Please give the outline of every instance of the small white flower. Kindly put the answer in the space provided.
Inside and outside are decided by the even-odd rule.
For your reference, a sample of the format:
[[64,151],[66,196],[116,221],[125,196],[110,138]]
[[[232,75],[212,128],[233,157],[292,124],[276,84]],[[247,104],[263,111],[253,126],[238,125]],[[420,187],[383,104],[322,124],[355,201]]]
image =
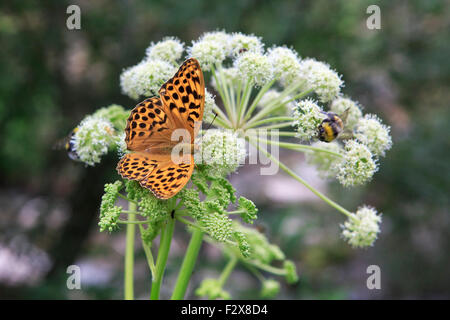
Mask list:
[[98,117],[88,116],[82,121],[78,127],[78,129],[71,139],[76,153],[81,161],[92,166],[100,162],[102,156],[108,152],[109,147],[116,143],[116,139],[113,126],[110,121]]
[[340,97],[332,101],[331,105],[330,110],[340,116],[342,116],[348,108],[348,113],[347,118],[345,122],[345,127],[352,130],[356,124],[362,116],[361,108],[358,103],[348,98]]
[[264,45],[261,40],[261,38],[253,35],[247,35],[240,33],[233,33],[230,40],[231,49],[232,55],[237,56],[245,52],[253,52],[262,54],[264,50]]
[[125,132],[121,132],[123,133],[118,134],[115,139],[116,139],[117,151],[120,158],[128,152],[127,147],[127,145],[125,141]]
[[340,75],[330,68],[328,64],[311,59],[305,59],[300,62],[299,72],[298,75],[299,79],[305,81],[305,89],[311,89],[315,91],[321,102],[327,102],[338,96],[343,85]]
[[239,74],[240,79],[245,82],[249,80],[253,82],[256,86],[263,86],[267,83],[273,79],[273,69],[271,64],[267,56],[253,51],[247,51],[249,52],[242,53],[236,60],[234,65],[237,70]]
[[[263,95],[257,105],[258,108],[263,108],[271,103],[281,95],[281,93],[274,89],[270,89]],[[292,97],[288,96],[284,98],[284,100],[280,103],[280,107],[276,109],[271,113],[274,115],[288,115],[290,111],[291,110],[295,107],[295,103],[294,101],[288,102],[291,98]]]
[[146,50],[147,57],[150,59],[158,59],[168,61],[174,64],[177,64],[177,60],[181,59],[184,49],[184,44],[178,39],[174,37],[168,37],[156,43],[152,43]]
[[202,36],[198,41],[193,41],[192,46],[188,48],[188,56],[196,58],[199,62],[201,66],[204,71],[210,71],[215,65],[220,64],[224,61],[228,54],[230,49],[228,40],[226,38],[221,32],[217,32],[215,33],[207,33]]
[[123,71],[120,78],[121,86],[123,92],[133,99],[137,99],[141,96],[148,96],[157,95],[161,85],[176,73],[176,67],[168,62],[157,59],[155,60],[144,60],[138,64]]
[[281,84],[284,86],[290,85],[293,81],[298,81],[298,75],[300,68],[300,61],[297,52],[291,49],[284,47],[275,47],[268,50],[268,57],[274,69],[275,76],[280,79]]
[[[338,172],[338,165],[342,159],[341,157],[334,155],[330,153],[317,151],[310,151],[312,152],[305,153],[306,159],[309,164],[313,164],[317,169],[320,177],[327,179],[332,178],[336,176]],[[338,143],[334,141],[329,143],[320,141],[316,141],[311,146],[339,154],[341,154],[343,151],[342,147]]]
[[386,151],[392,147],[392,140],[390,134],[390,127],[382,124],[380,119],[375,115],[371,114],[367,114],[364,118],[361,118],[357,124],[355,131],[355,138],[360,142],[367,146],[375,156],[384,156]]
[[345,186],[352,186],[361,185],[369,181],[377,170],[377,163],[373,160],[371,151],[364,145],[354,140],[350,140],[346,142],[345,147],[344,159],[337,166],[338,173],[337,178],[340,183]]
[[201,39],[205,41],[214,41],[218,43],[224,48],[226,56],[230,55],[231,51],[231,35],[223,31],[212,31],[214,32],[210,32],[204,33]]
[[214,116],[214,108],[217,107],[214,96],[207,90],[205,88],[205,103],[204,108],[203,121],[211,123],[210,122],[213,120]]
[[200,152],[195,154],[195,162],[211,166],[211,169],[216,172],[220,172],[225,175],[232,172],[236,171],[240,164],[243,164],[247,155],[245,145],[245,140],[238,137],[237,133],[230,130],[209,129],[201,136],[196,139],[201,148]]
[[359,207],[356,213],[352,213],[348,220],[341,226],[343,229],[342,234],[346,241],[353,247],[365,247],[372,246],[374,242],[377,238],[377,236],[380,231],[380,224],[382,220],[381,215],[378,215],[376,209],[368,206]]
[[326,116],[322,111],[322,108],[318,105],[316,101],[308,98],[299,102],[293,109],[293,126],[296,127],[297,134],[296,136],[302,140],[306,141],[318,135],[318,127],[322,121]]

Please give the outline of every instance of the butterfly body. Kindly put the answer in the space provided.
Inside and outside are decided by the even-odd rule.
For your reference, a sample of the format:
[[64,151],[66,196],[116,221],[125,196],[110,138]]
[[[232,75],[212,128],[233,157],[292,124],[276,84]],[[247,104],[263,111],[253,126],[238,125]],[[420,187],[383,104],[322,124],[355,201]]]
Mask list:
[[194,167],[193,153],[199,148],[194,143],[203,116],[205,93],[205,88],[203,74],[196,59],[192,58],[185,61],[174,76],[163,85],[159,91],[160,97],[148,98],[137,105],[131,112],[125,131],[126,135],[125,140],[127,147],[131,152],[122,157],[117,166],[118,173],[125,178],[138,181],[144,187],[152,191],[156,197],[163,199],[169,199],[178,193],[188,182],[192,174]]

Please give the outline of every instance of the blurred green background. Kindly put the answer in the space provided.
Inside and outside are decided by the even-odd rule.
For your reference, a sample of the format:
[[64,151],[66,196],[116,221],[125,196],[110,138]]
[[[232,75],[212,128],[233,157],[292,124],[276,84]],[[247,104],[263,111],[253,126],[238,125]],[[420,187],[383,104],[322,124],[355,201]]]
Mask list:
[[[273,185],[288,184],[298,189],[299,195],[288,199],[271,196],[270,188],[249,190],[248,181],[257,168],[244,167],[231,179],[242,194],[254,200],[260,209],[259,224],[263,225],[269,238],[284,250],[288,258],[294,260],[300,273],[300,282],[295,285],[283,285],[279,299],[365,299],[450,298],[450,225],[449,206],[450,176],[450,107],[450,3],[444,0],[376,1],[381,10],[381,30],[368,30],[366,8],[375,1],[285,1],[242,0],[220,1],[202,0],[180,1],[1,1],[0,13],[0,298],[39,299],[122,299],[122,280],[124,233],[100,234],[98,230],[98,208],[104,183],[116,178],[114,168],[117,158],[112,156],[93,169],[70,161],[65,153],[54,148],[86,114],[115,102],[131,109],[135,102],[120,93],[119,76],[123,69],[141,60],[149,44],[166,36],[176,36],[188,44],[206,31],[221,29],[231,32],[253,33],[262,37],[267,47],[286,44],[296,49],[302,57],[312,57],[327,62],[341,73],[346,83],[344,93],[361,102],[366,112],[378,114],[392,129],[394,147],[381,162],[380,170],[368,187],[347,190],[335,183],[327,184],[316,179],[312,182],[352,211],[363,202],[372,205],[383,213],[382,232],[374,247],[366,250],[352,250],[339,236],[343,216],[311,197],[307,190],[282,175],[271,177]],[[194,298],[193,290],[205,276],[217,276],[225,262],[219,251],[205,244],[189,290],[189,297]],[[236,298],[258,298],[259,283],[242,268],[237,268],[225,288]],[[181,261],[188,236],[178,225],[161,297],[168,297]],[[136,297],[147,298],[149,293],[149,274],[141,248],[137,246],[136,277]],[[66,287],[66,267],[77,263],[82,269],[82,290],[69,291]],[[69,31],[66,27],[66,7],[75,3],[81,7],[81,31]],[[368,290],[366,268],[373,263],[381,267],[381,290]],[[303,171],[298,154],[282,153],[288,163],[297,163],[296,171]]]

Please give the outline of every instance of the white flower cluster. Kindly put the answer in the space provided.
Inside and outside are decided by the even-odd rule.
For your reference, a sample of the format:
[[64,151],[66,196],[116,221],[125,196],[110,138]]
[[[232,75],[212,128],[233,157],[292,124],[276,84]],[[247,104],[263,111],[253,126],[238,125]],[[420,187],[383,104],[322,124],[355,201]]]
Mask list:
[[231,131],[231,130],[209,129],[202,136],[198,137],[196,142],[200,145],[201,151],[194,155],[196,163],[214,166],[213,168],[216,172],[220,171],[223,175],[236,171],[240,164],[244,163],[247,153],[244,139],[238,137],[237,133]]
[[304,81],[306,90],[307,89],[313,90],[318,96],[321,102],[326,102],[330,101],[338,96],[343,85],[343,81],[340,75],[330,68],[328,64],[311,59],[305,59],[300,62],[299,72],[298,75],[300,79]]
[[148,59],[154,60],[159,60],[168,61],[174,64],[177,64],[177,61],[182,57],[184,50],[184,45],[181,41],[176,38],[172,37],[168,37],[159,42],[155,43],[151,43],[151,45],[147,48],[146,53]]
[[210,71],[214,66],[223,62],[229,53],[229,41],[228,37],[225,33],[219,32],[214,33],[207,33],[202,36],[199,40],[192,43],[192,46],[188,48],[188,55],[191,57],[195,57],[199,62],[203,71]]
[[345,186],[355,186],[364,184],[371,179],[373,175],[378,169],[376,161],[372,158],[372,154],[366,146],[354,140],[350,140],[345,143],[345,152],[343,156],[343,160],[339,163],[337,169],[338,169],[337,178],[340,183]]
[[117,143],[117,138],[114,133],[114,128],[110,121],[103,118],[92,116],[88,116],[82,121],[78,127],[78,129],[72,137],[71,140],[74,150],[81,161],[92,166],[100,162],[102,156],[106,154],[111,146]]
[[346,129],[352,130],[358,122],[361,117],[362,117],[362,113],[360,105],[356,102],[348,98],[339,97],[331,102],[330,110],[340,116],[342,116],[347,110],[347,118],[344,122]]
[[235,61],[235,67],[238,71],[240,79],[244,82],[248,81],[252,81],[255,85],[261,87],[273,79],[274,74],[272,65],[267,55],[262,54],[257,52],[249,51],[241,54]]
[[280,80],[280,81],[283,86],[287,86],[293,82],[297,81],[298,76],[298,72],[300,69],[300,60],[296,51],[285,47],[274,47],[268,50],[268,58],[272,66],[275,77]]
[[205,90],[205,103],[204,108],[203,121],[206,122],[211,123],[214,118],[214,108],[218,108],[216,104],[214,96],[207,90]]
[[125,70],[121,75],[120,80],[122,91],[130,97],[137,100],[140,96],[150,96],[157,95],[161,85],[176,73],[176,67],[172,64],[166,61],[158,59],[146,59],[136,65]]
[[326,117],[321,108],[316,101],[308,98],[301,101],[293,108],[293,119],[294,117],[293,125],[296,129],[297,133],[297,137],[302,140],[307,141],[316,136],[318,132],[317,129],[321,122]]
[[373,208],[368,206],[364,206],[359,208],[356,213],[352,213],[348,220],[341,226],[343,228],[342,235],[349,244],[354,247],[365,247],[372,246],[374,242],[377,238],[377,236],[380,231],[381,215],[378,215],[376,210]]
[[390,128],[382,124],[380,119],[375,115],[371,114],[367,114],[359,120],[356,126],[355,133],[355,137],[358,141],[367,146],[372,153],[376,156],[384,156],[386,151],[392,147],[392,140],[390,134]]

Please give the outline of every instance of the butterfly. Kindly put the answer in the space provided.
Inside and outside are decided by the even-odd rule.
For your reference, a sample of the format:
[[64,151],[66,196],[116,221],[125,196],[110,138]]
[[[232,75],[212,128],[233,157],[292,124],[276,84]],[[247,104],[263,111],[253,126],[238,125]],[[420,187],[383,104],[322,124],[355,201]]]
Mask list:
[[[127,149],[132,151],[121,158],[116,169],[123,178],[138,181],[142,187],[151,190],[156,197],[162,199],[169,199],[178,193],[189,181],[195,167],[193,154],[197,147],[194,143],[203,117],[205,97],[205,86],[203,74],[198,61],[193,57],[184,62],[174,76],[161,86],[159,93],[160,97],[151,97],[138,104],[131,112],[125,129]],[[172,155],[173,150],[177,154],[175,148],[180,147],[184,150],[189,150],[179,161],[174,161]],[[184,137],[177,135],[178,129],[183,129],[182,131],[188,134],[189,142],[182,143]]]

